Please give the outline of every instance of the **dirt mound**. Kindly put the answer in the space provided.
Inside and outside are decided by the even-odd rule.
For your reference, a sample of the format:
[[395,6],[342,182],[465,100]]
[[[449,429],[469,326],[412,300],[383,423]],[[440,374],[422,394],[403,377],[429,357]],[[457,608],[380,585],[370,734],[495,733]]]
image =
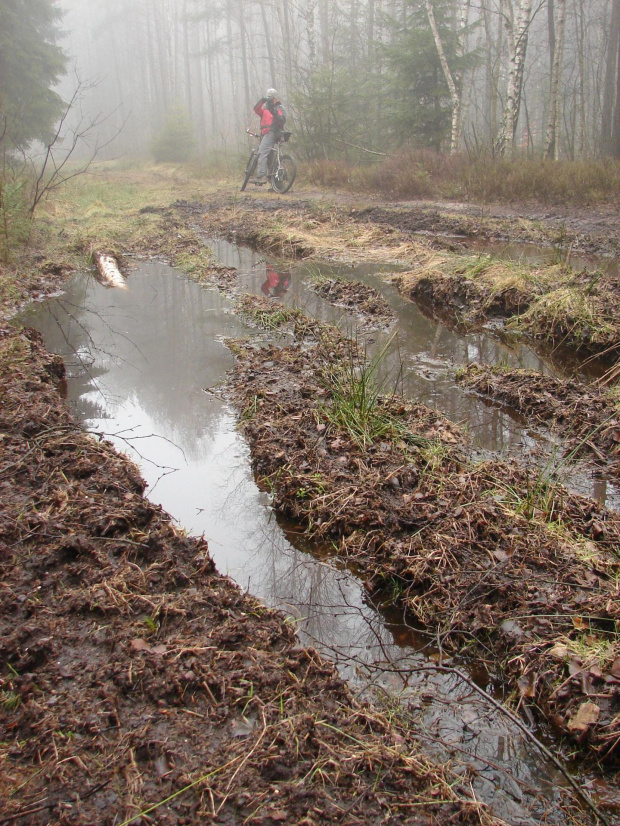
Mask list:
[[62,362],[45,354],[36,336],[1,329],[0,370],[2,457],[0,467],[0,538],[3,548],[0,599],[0,765],[1,821],[19,824],[106,824],[136,822],[179,823],[384,823],[410,823],[413,809],[416,823],[490,823],[482,808],[446,785],[444,773],[424,762],[406,731],[398,730],[379,713],[355,703],[334,670],[313,651],[299,648],[292,626],[215,571],[205,542],[177,533],[163,512],[142,497],[144,485],[134,466],[105,443],[88,438],[72,422],[54,386],[63,374]]
[[452,652],[466,648],[484,661],[492,673],[497,667],[524,704],[534,701],[546,719],[600,757],[613,758],[620,736],[617,696],[620,647],[613,628],[620,617],[617,584],[620,518],[551,484],[534,485],[526,472],[503,463],[474,464],[467,459],[466,445],[455,426],[423,405],[412,405],[398,399],[378,399],[368,416],[365,441],[355,404],[339,411],[342,377],[333,366],[352,361],[345,339],[325,340],[313,345],[307,341],[289,348],[257,351],[237,345],[239,357],[232,380],[232,392],[241,411],[258,476],[274,492],[276,509],[300,522],[312,539],[329,542],[365,576],[368,590],[402,605]]
[[385,300],[378,291],[359,282],[349,281],[339,278],[323,278],[317,281],[310,281],[310,288],[330,303],[354,312],[359,315],[366,326],[375,327],[386,326],[394,321],[394,314]]
[[564,454],[593,456],[596,462],[616,475],[620,474],[620,412],[616,398],[606,390],[574,381],[563,381],[528,370],[510,370],[499,367],[492,368],[471,363],[457,378],[473,390],[511,407],[533,422],[550,428],[557,434],[561,433],[564,444]]

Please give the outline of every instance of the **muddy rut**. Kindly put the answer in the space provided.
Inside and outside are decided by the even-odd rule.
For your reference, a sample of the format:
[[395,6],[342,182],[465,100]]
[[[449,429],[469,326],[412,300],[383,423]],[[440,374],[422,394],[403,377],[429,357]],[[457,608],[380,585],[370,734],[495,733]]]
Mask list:
[[[4,544],[0,614],[3,654],[0,758],[3,768],[0,822],[77,824],[133,822],[192,823],[488,823],[499,822],[472,797],[467,784],[422,756],[405,724],[355,699],[332,665],[299,644],[291,625],[215,571],[206,543],[177,532],[164,512],[144,499],[144,483],[132,463],[77,429],[62,401],[63,364],[46,353],[36,335],[2,327],[2,433],[0,538]],[[582,762],[617,765],[620,738],[619,515],[564,489],[559,480],[499,459],[479,460],[463,430],[426,405],[373,393],[367,358],[354,341],[300,312],[274,314],[274,301],[240,295],[237,309],[272,330],[288,329],[289,340],[258,349],[242,341],[229,342],[238,358],[227,388],[250,446],[256,476],[272,494],[274,507],[360,573],[368,593],[399,606],[437,640],[441,661],[466,656],[508,687],[508,702],[517,713],[550,726]],[[510,334],[567,345],[584,357],[601,356],[606,383],[593,387],[513,371],[501,375],[478,364],[459,377],[463,383],[565,437],[567,452],[583,452],[605,472],[617,473],[616,368],[620,345],[617,279],[536,267],[514,284],[504,270],[451,258],[455,244],[445,239],[420,240],[420,231],[471,231],[473,216],[419,215],[413,209],[367,209],[297,201],[283,210],[282,201],[236,200],[225,194],[208,204],[179,203],[161,211],[161,233],[146,253],[193,265],[192,277],[231,293],[235,270],[204,262],[204,233],[239,240],[292,261],[310,257],[337,262],[373,261],[388,269],[404,294],[454,325],[515,324]],[[368,329],[389,328],[394,320],[378,294],[331,279],[314,284],[326,300],[355,312]],[[583,225],[582,249],[611,252],[613,242]],[[567,298],[562,315],[553,310],[559,276]],[[484,232],[499,233],[499,224],[486,221]],[[521,219],[496,217],[505,229]]]

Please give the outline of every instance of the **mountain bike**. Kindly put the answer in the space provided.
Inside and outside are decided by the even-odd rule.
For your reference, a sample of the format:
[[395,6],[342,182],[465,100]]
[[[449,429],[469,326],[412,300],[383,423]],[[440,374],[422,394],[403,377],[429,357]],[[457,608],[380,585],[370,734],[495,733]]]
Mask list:
[[[281,151],[282,146],[290,139],[292,132],[283,131],[279,141],[275,143],[268,156],[267,177],[273,191],[283,194],[290,190],[296,177],[297,167],[296,163],[292,156]],[[244,191],[251,178],[255,174],[258,157],[258,147],[254,147],[250,155],[245,170],[245,177],[240,191]],[[262,136],[247,129],[247,133],[260,140]]]

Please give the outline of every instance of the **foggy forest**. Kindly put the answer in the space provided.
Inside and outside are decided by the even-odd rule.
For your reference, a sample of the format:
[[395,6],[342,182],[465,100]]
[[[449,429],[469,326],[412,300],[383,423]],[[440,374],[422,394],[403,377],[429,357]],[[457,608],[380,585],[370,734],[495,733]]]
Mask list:
[[138,824],[476,826],[612,826],[620,815],[620,0],[0,0],[0,826],[129,826]]
[[78,82],[83,84],[80,107],[85,118],[101,119],[100,138],[104,142],[119,133],[108,153],[148,154],[167,122],[181,123],[190,134],[187,141],[198,150],[234,150],[242,143],[244,130],[253,124],[252,105],[273,85],[285,103],[300,154],[307,159],[370,161],[396,146],[411,145],[449,153],[512,153],[572,159],[620,155],[620,0],[254,0],[84,0],[59,4],[64,14],[57,22],[59,41],[69,58],[61,93],[68,100]]

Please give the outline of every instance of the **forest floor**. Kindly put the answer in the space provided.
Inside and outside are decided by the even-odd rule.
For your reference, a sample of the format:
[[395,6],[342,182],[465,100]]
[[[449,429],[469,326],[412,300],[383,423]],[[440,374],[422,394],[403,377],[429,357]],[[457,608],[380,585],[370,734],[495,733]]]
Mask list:
[[[380,710],[355,701],[330,664],[300,646],[290,625],[215,571],[205,543],[176,532],[166,514],[147,501],[137,469],[108,445],[83,435],[62,401],[63,364],[46,353],[37,335],[1,324],[0,537],[4,547],[1,585],[0,823],[116,824],[125,823],[486,823],[493,817],[469,795],[465,783],[423,757],[407,730]],[[334,367],[355,362],[357,378],[364,373],[363,358],[342,335],[297,313],[273,315],[273,304],[245,295],[238,308],[264,325],[287,325],[294,343],[259,354],[237,341],[237,365],[229,382],[259,477],[270,481],[276,508],[295,519],[313,539],[334,541],[342,558],[355,560],[370,592],[387,594],[433,631],[448,654],[466,648],[512,686],[516,703],[551,723],[586,758],[615,763],[620,741],[619,516],[548,481],[533,490],[522,468],[500,462],[474,463],[464,433],[433,410],[398,399],[381,400],[357,430],[339,405],[349,378]],[[1,294],[6,318],[23,302],[55,291],[95,245],[120,257],[137,252],[159,255],[206,283],[228,289],[235,274],[213,264],[199,234],[219,235],[286,258],[394,265],[393,279],[403,294],[462,330],[499,317],[519,336],[568,347],[583,359],[605,354],[606,385],[584,385],[477,366],[460,377],[473,388],[562,433],[571,421],[567,450],[581,450],[604,473],[617,474],[620,433],[615,367],[620,346],[620,282],[613,273],[574,271],[566,264],[570,253],[612,255],[618,250],[618,216],[601,209],[569,215],[448,205],[363,203],[349,196],[304,191],[284,198],[260,192],[239,196],[232,187],[201,189],[178,183],[145,191],[139,203],[101,207],[105,191],[87,212],[70,200],[49,215],[43,245],[3,272],[15,282]],[[511,266],[470,253],[473,236],[558,246],[561,261],[545,266]],[[335,282],[316,286],[329,301],[355,309],[368,324],[390,313],[377,296]]]

